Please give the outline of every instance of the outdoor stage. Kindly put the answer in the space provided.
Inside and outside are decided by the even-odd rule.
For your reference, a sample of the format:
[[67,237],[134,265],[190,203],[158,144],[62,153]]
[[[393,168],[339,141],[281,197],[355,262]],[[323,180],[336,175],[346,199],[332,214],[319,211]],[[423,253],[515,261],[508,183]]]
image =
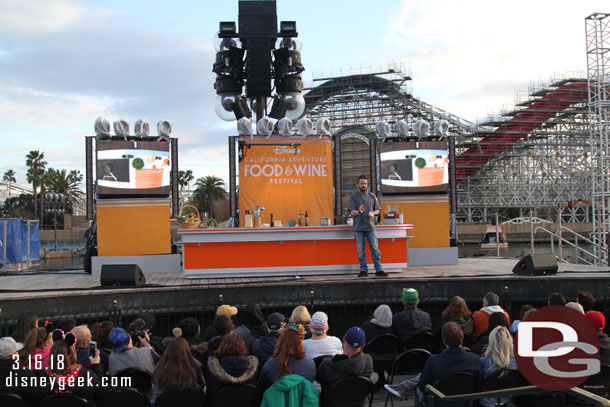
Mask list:
[[419,291],[422,304],[445,303],[454,295],[461,295],[474,305],[478,305],[485,292],[492,291],[514,302],[542,300],[552,292],[563,292],[569,300],[573,300],[580,289],[588,291],[601,301],[609,300],[610,268],[560,263],[558,275],[530,277],[515,275],[511,271],[519,259],[511,258],[480,257],[459,259],[458,265],[440,266],[411,266],[386,278],[376,278],[373,273],[367,278],[358,278],[354,275],[326,275],[314,276],[187,279],[183,273],[147,274],[147,286],[135,288],[116,288],[100,287],[99,276],[88,275],[81,271],[71,271],[5,274],[0,277],[0,314],[3,319],[13,320],[24,310],[32,311],[41,317],[57,318],[66,315],[85,318],[109,313],[115,303],[123,310],[155,310],[168,313],[208,306],[211,310],[218,305],[220,294],[224,303],[240,306],[252,302],[270,306],[277,304],[309,304],[314,295],[316,304],[362,304],[399,303],[402,287],[414,287]]

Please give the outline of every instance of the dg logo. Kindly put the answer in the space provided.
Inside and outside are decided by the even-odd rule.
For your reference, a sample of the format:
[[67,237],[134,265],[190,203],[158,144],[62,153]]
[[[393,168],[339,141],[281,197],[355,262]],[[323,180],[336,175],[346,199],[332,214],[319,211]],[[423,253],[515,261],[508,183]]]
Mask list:
[[599,341],[597,333],[587,318],[577,311],[565,306],[546,306],[529,315],[527,319],[519,324],[518,329],[514,342],[514,352],[517,365],[524,377],[531,383],[541,388],[552,391],[563,391],[579,385],[589,377],[600,371],[599,350]]

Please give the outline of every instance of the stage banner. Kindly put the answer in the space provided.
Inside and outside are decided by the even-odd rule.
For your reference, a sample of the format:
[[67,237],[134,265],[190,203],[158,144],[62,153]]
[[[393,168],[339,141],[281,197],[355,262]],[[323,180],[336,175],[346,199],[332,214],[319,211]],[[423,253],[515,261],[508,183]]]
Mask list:
[[261,218],[263,224],[270,224],[270,214],[273,213],[274,219],[281,221],[282,226],[286,226],[289,219],[298,220],[298,211],[307,212],[309,216],[309,225],[320,225],[320,218],[333,218],[333,188],[332,145],[330,137],[320,137],[316,135],[303,138],[302,136],[292,137],[271,136],[271,138],[242,136],[239,140],[239,202],[240,226],[244,226],[245,211],[249,210],[251,214],[259,207],[264,207]]

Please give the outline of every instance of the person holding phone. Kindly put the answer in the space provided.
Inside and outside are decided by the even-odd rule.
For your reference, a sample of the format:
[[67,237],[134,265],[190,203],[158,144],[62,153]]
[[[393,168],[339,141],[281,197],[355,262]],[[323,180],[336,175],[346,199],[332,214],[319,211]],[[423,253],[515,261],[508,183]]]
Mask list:
[[[81,325],[76,327],[72,331],[76,337],[77,363],[87,368],[91,368],[90,356],[95,355],[95,351],[97,348],[97,342],[92,349],[90,345],[92,337],[91,331],[87,325]],[[99,348],[99,353],[101,364],[101,368],[104,373],[107,371],[108,365],[108,354]]]

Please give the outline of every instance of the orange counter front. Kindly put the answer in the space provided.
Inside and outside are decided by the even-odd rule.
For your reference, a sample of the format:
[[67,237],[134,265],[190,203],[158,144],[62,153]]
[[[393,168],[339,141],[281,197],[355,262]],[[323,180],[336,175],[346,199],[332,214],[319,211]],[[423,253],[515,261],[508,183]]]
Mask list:
[[[290,227],[272,228],[204,229],[187,230],[183,229],[178,231],[182,238],[183,248],[183,268],[187,278],[263,276],[276,275],[339,274],[357,273],[359,269],[356,246],[351,225],[335,226]],[[412,225],[380,225],[376,227],[382,262],[385,271],[390,272],[404,271],[407,266],[408,230],[412,229]],[[370,272],[375,273],[368,247],[367,254]]]

